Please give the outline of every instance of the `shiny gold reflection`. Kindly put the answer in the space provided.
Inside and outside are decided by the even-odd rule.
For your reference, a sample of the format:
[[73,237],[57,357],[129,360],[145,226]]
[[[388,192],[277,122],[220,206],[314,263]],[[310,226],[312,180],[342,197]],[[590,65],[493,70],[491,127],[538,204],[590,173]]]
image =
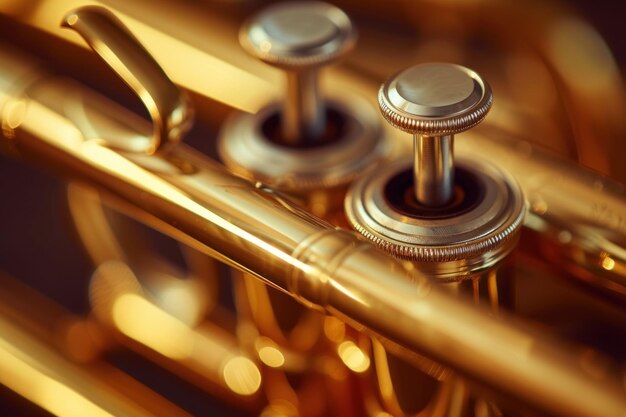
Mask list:
[[237,356],[228,360],[224,366],[222,374],[227,385],[233,392],[242,395],[252,395],[260,388],[261,382],[261,375],[257,367],[250,359],[241,356]]
[[[11,132],[18,127],[21,123],[23,119],[24,114],[26,110],[26,104],[24,100],[15,100],[8,103],[4,112],[5,113],[3,121],[3,132],[7,133]],[[11,138],[12,136],[10,133],[9,135]]]
[[177,317],[187,324],[200,322],[204,305],[202,304],[205,300],[201,300],[197,293],[202,290],[193,285],[195,283],[185,280],[178,280],[175,278],[169,281],[167,286],[163,285],[159,290],[159,300],[165,311],[172,312]]
[[224,331],[206,323],[198,328],[191,327],[183,321],[164,310],[144,296],[133,272],[126,264],[120,261],[109,261],[99,267],[92,280],[92,293],[95,312],[106,321],[110,320],[115,329],[127,337],[167,358],[172,359],[178,369],[192,369],[197,374],[230,390],[235,394],[246,396],[254,394],[259,390],[262,379],[257,365],[249,359],[237,353],[238,348],[235,342],[226,337]]
[[370,363],[370,359],[368,355],[353,342],[348,340],[343,342],[338,346],[337,351],[341,359],[348,368],[357,373],[362,373],[369,369]]
[[615,260],[610,257],[611,256],[605,255],[602,260],[601,263],[602,268],[603,268],[606,270],[613,270],[615,266]]
[[268,366],[274,368],[278,368],[283,366],[285,362],[285,357],[283,353],[277,345],[269,338],[262,337],[256,342],[257,353],[262,362]]
[[13,354],[7,347],[0,345],[0,383],[14,391],[53,414],[68,417],[82,417],[86,416],[99,417],[112,417],[112,415],[101,408],[82,395],[67,386],[52,376],[46,375],[45,368],[40,368],[19,357],[19,354]]
[[124,294],[115,300],[113,307],[113,320],[117,328],[130,338],[141,341],[145,345],[167,357],[174,359],[183,359],[189,357],[193,348],[194,340],[193,332],[181,321],[168,314],[140,296],[135,294]]
[[[271,97],[275,95],[275,89],[270,83],[255,75],[208,53],[126,14],[115,9],[115,14],[131,29],[134,34],[164,68],[175,82],[189,90],[199,92],[234,108],[249,112],[255,112]],[[56,36],[80,45],[85,46],[75,34],[67,33],[59,29],[59,23],[67,11],[87,4],[104,5],[102,1],[67,0],[61,2],[55,1],[35,2],[28,14],[24,15],[29,23]],[[11,5],[2,5],[3,12],[10,14],[20,13],[20,9],[12,10]],[[173,55],[183,59],[170,59]],[[206,76],[210,68],[211,77]],[[256,94],[249,94],[252,90]]]

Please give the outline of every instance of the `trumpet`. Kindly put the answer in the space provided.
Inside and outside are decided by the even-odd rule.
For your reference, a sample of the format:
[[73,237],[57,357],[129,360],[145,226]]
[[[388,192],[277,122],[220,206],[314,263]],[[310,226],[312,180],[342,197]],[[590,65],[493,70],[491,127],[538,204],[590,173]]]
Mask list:
[[[172,13],[165,1],[144,17],[144,3],[104,2],[122,21],[102,8],[46,0],[36,4],[8,3],[0,8],[3,27],[15,32],[14,44],[43,39],[80,68],[107,68],[129,85],[147,109],[152,123],[80,83],[51,75],[48,68],[7,44],[1,48],[2,150],[68,177],[67,205],[82,245],[96,268],[82,274],[82,298],[89,297],[89,307],[78,303],[73,314],[9,278],[2,279],[0,365],[3,385],[55,415],[201,415],[209,412],[184,396],[190,392],[205,403],[210,392],[251,415],[513,415],[618,416],[626,412],[620,342],[601,332],[618,332],[624,325],[624,198],[620,143],[609,139],[623,136],[624,99],[612,61],[602,61],[599,75],[588,70],[585,86],[571,82],[576,72],[559,61],[563,36],[588,35],[570,16],[559,24],[545,45],[537,41],[542,62],[521,47],[511,60],[535,76],[542,97],[526,92],[527,104],[496,94],[493,118],[473,129],[491,107],[489,83],[472,70],[441,64],[413,67],[382,86],[378,101],[390,108],[398,91],[443,74],[461,86],[471,85],[480,99],[468,111],[471,126],[439,131],[402,124],[391,109],[383,115],[397,127],[415,134],[416,149],[424,149],[413,182],[424,187],[397,203],[387,186],[378,206],[368,200],[379,178],[400,178],[393,169],[411,170],[397,155],[409,152],[404,133],[384,124],[371,110],[379,83],[414,60],[462,60],[463,54],[434,28],[414,14],[396,15],[415,6],[399,1],[391,16],[410,28],[419,23],[436,35],[420,45],[398,42],[403,52],[368,72],[363,70],[383,45],[401,38],[362,28],[361,38],[374,46],[356,50],[343,69],[330,71],[330,90],[352,92],[366,99],[320,98],[316,72],[322,64],[354,48],[355,34],[337,7],[317,3],[273,6],[243,23],[253,13],[250,6],[177,4],[185,31],[162,19]],[[433,237],[424,232],[403,246],[380,243],[381,229],[361,213],[403,203],[402,228],[435,229],[442,218],[473,238],[458,243],[447,240],[451,224]],[[190,129],[191,140],[220,136],[217,151],[232,173],[199,151],[179,142]],[[440,170],[468,182],[446,188],[445,178],[426,183],[431,152],[455,163]],[[522,130],[529,125],[540,138],[551,136],[553,149],[574,153],[597,173],[538,147]],[[476,21],[477,6],[424,4],[436,15],[463,16]],[[275,87],[281,74],[258,64],[258,58],[287,72],[288,94],[281,107]],[[518,12],[517,6],[492,4],[488,11],[498,18]],[[296,41],[311,35],[330,42],[322,48],[307,49]],[[440,189],[451,189],[461,203],[437,202]],[[555,89],[543,91],[555,78],[566,92],[558,109]],[[515,94],[514,88],[494,77],[493,90]],[[109,66],[93,60],[93,53],[67,42],[88,44]],[[600,98],[611,105],[603,114],[589,102]],[[429,213],[427,218],[407,215],[407,205]],[[146,244],[146,239],[163,242],[160,255]],[[368,22],[375,5],[366,5],[360,18]],[[455,19],[446,25],[459,30],[451,37],[466,36]],[[359,236],[361,220],[376,230]],[[491,33],[508,33],[499,20]],[[55,28],[61,22],[82,36]],[[204,134],[190,127],[194,114]],[[274,138],[260,146],[255,134]],[[167,391],[154,380],[173,381]],[[249,54],[237,48],[237,32]],[[358,13],[348,0],[339,5]],[[127,100],[121,87],[112,93]],[[231,296],[234,306],[219,305]],[[572,134],[575,146],[563,139]],[[347,138],[333,142],[333,134]]]

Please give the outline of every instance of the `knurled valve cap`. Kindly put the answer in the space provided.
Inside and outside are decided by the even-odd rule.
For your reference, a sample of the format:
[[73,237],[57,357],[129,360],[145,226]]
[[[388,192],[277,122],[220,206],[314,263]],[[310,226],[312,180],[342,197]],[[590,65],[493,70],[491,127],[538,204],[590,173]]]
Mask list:
[[403,71],[392,77],[381,86],[378,97],[381,113],[390,124],[397,128],[414,135],[414,182],[415,196],[418,202],[429,207],[443,206],[452,200],[454,191],[453,135],[469,129],[482,121],[492,105],[493,99],[489,84],[475,72],[459,65],[444,63],[429,63],[414,66]]
[[493,101],[490,87],[477,73],[458,65],[437,63],[418,65],[400,72],[382,85],[378,97],[381,111],[385,119],[397,128],[414,135],[414,156],[388,163],[358,180],[350,188],[345,201],[346,216],[355,230],[393,256],[419,263],[421,271],[440,280],[456,281],[466,279],[497,264],[511,252],[516,243],[524,216],[524,200],[519,187],[511,176],[479,157],[460,159],[455,167],[453,156],[453,135],[473,127],[484,119]]

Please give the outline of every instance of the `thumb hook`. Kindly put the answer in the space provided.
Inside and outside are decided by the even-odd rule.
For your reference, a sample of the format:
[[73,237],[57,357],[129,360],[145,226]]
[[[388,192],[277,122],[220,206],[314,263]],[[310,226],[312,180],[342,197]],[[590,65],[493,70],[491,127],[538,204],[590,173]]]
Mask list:
[[153,126],[153,135],[146,142],[142,141],[129,144],[127,150],[149,154],[164,150],[178,143],[193,124],[193,110],[186,94],[171,81],[160,66],[135,37],[116,16],[106,9],[98,6],[87,6],[73,10],[64,17],[62,27],[70,28],[80,34],[87,43],[108,65],[138,96],[150,114]]

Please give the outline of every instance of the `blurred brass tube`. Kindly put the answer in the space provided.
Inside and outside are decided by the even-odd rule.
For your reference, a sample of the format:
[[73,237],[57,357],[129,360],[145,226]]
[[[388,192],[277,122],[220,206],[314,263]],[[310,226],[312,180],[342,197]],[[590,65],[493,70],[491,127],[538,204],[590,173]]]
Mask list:
[[[626,181],[626,166],[622,162],[626,144],[622,139],[626,133],[624,83],[617,64],[605,42],[596,30],[580,16],[568,2],[535,0],[508,2],[496,0],[443,1],[434,0],[390,0],[383,6],[378,2],[364,2],[357,0],[338,0],[338,5],[349,10],[357,10],[368,17],[410,27],[415,33],[440,35],[443,31],[460,43],[471,33],[483,37],[488,43],[506,50],[518,48],[528,48],[539,57],[551,75],[564,103],[570,131],[566,132],[574,145],[574,156],[583,165],[622,181]],[[387,59],[395,59],[396,70],[414,63],[412,55],[395,53]],[[496,102],[509,99],[497,93]],[[521,79],[519,84],[527,86],[531,81]],[[543,137],[538,143],[544,144],[551,139]],[[384,65],[368,63],[372,68]],[[517,129],[530,129],[527,124]],[[384,16],[380,16],[384,7]]]
[[142,221],[199,250],[217,257],[283,291],[287,292],[306,305],[326,311],[397,344],[426,355],[485,385],[550,414],[572,417],[622,415],[626,410],[626,401],[621,383],[605,371],[589,373],[572,350],[549,341],[541,335],[525,330],[511,318],[495,320],[484,311],[451,296],[422,278],[410,275],[401,265],[352,233],[335,228],[294,207],[270,190],[235,177],[182,144],[168,153],[149,156],[117,153],[106,147],[106,138],[116,135],[116,140],[150,134],[150,128],[126,111],[77,85],[53,79],[38,78],[18,91],[4,90],[0,101],[3,130],[2,145],[28,160],[53,169],[111,196],[122,208]]
[[[0,285],[2,289],[0,299],[0,383],[53,414],[65,416],[92,416],[96,417],[115,416],[143,417],[154,416],[190,416],[185,412],[120,371],[101,361],[79,364],[71,361],[54,347],[56,341],[57,346],[64,335],[60,334],[64,326],[70,328],[70,323],[77,322],[71,315],[49,301],[45,302],[11,278],[0,275]],[[56,327],[48,326],[45,320],[56,320]],[[38,310],[26,309],[25,305],[38,305]]]
[[[513,175],[523,189],[528,205],[525,227],[541,234],[537,255],[563,266],[572,265],[568,268],[574,277],[609,296],[621,301],[626,300],[626,207],[626,190],[624,186],[605,176],[583,168],[568,160],[494,127],[483,127],[469,133],[466,141],[459,141],[456,151],[461,155],[473,156],[477,147],[481,148],[481,156],[491,161],[497,161]],[[552,250],[545,250],[548,243],[559,248]]]
[[241,408],[256,412],[260,409],[260,399],[258,393],[261,382],[261,374],[255,363],[241,350],[235,337],[214,323],[206,323],[196,326],[190,325],[156,304],[144,291],[128,265],[118,259],[102,263],[95,271],[90,284],[90,296],[95,316],[104,324],[115,330],[121,342],[125,345],[212,394],[216,394]]

